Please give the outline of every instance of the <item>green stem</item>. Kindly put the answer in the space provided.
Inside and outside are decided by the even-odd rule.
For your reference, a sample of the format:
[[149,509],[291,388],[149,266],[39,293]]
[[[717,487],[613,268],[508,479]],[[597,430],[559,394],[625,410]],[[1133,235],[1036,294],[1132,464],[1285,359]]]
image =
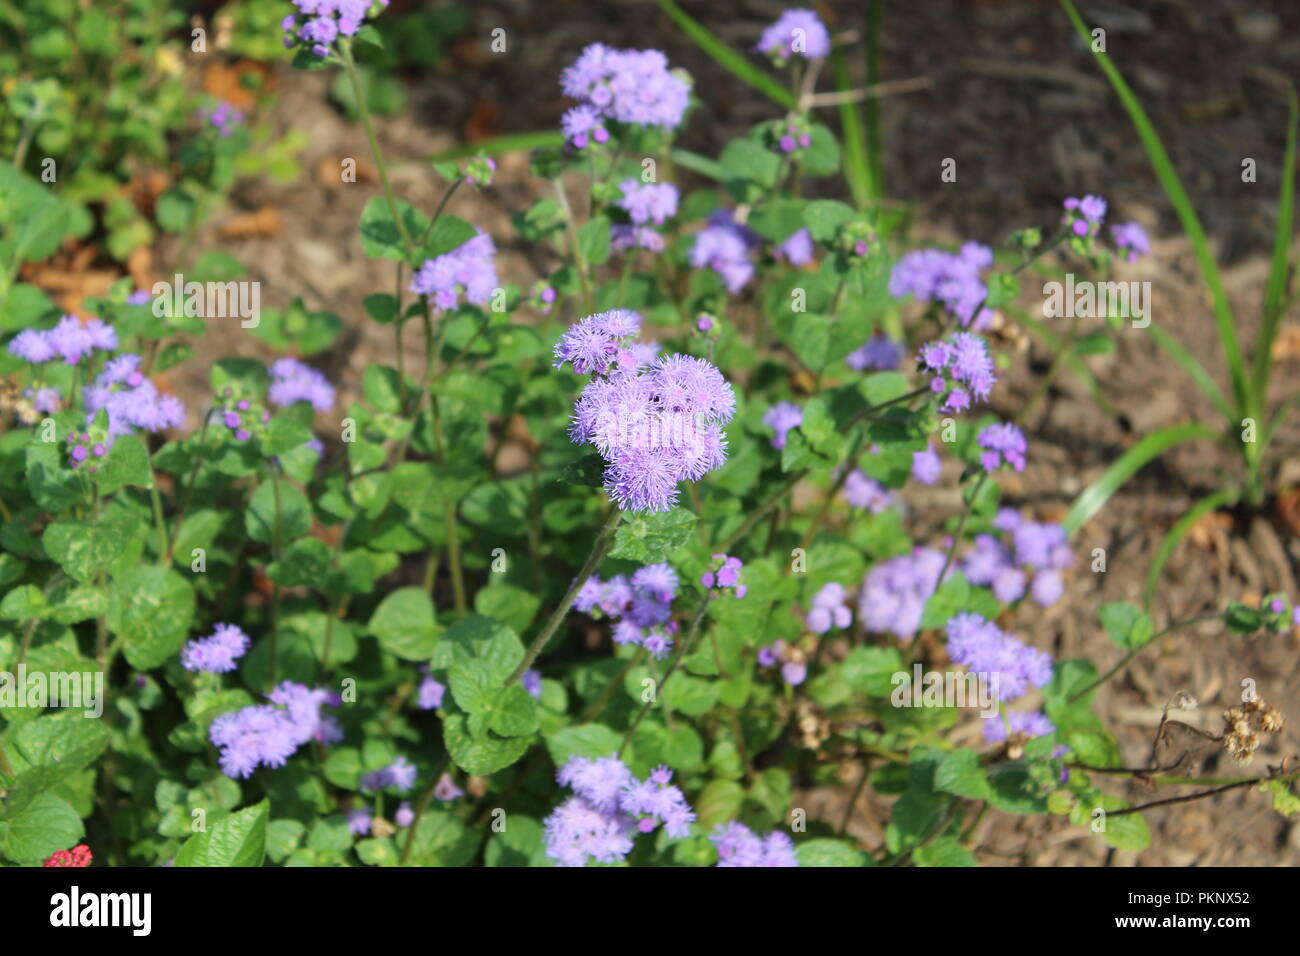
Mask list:
[[640,723],[661,694],[682,661],[692,649],[710,600],[710,595],[706,593],[698,607],[685,638],[679,643],[669,666],[655,691],[654,697],[644,703],[626,732],[618,751],[619,757],[625,751]]
[[512,686],[530,667],[546,646],[576,598],[579,590],[597,569],[613,541],[614,535],[623,516],[623,510],[613,507],[608,518],[598,533],[592,549],[578,574],[570,585],[560,604],[554,610],[541,631],[529,647],[519,665],[504,683],[506,687]]
[[1070,703],[1077,701],[1109,680],[1122,670],[1146,648],[1155,644],[1167,635],[1183,628],[1208,621],[1222,619],[1223,613],[1218,613],[1211,615],[1204,615],[1178,622],[1170,625],[1155,635],[1146,643],[1130,650],[1117,664],[1104,674],[1074,694],[1070,699]]

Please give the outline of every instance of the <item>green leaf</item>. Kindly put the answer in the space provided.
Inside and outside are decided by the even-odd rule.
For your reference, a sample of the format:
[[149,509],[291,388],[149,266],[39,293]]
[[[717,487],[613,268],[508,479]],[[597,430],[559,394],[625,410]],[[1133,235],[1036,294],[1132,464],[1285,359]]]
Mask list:
[[625,517],[617,530],[614,544],[609,553],[610,557],[625,558],[647,564],[664,562],[689,540],[697,520],[694,513],[681,506],[666,512]]
[[1112,642],[1122,649],[1129,650],[1138,648],[1149,642],[1155,632],[1151,618],[1134,605],[1126,602],[1116,602],[1103,605],[1099,611],[1099,620]]
[[619,750],[623,736],[604,725],[596,724],[583,724],[567,727],[545,735],[545,741],[553,763],[559,767],[575,756],[591,758],[606,757]]
[[796,848],[796,854],[801,867],[863,867],[873,864],[868,855],[847,840],[824,838],[816,838],[799,843]]
[[294,542],[286,551],[280,560],[272,562],[267,569],[267,574],[271,581],[285,587],[309,587],[323,589],[328,577],[331,559],[330,549],[320,540],[308,537]]
[[531,736],[500,737],[490,733],[478,735],[472,733],[469,724],[470,718],[460,714],[449,714],[443,719],[444,742],[450,755],[456,764],[468,773],[475,776],[490,774],[516,763],[526,752],[532,741]]
[[441,629],[436,621],[432,599],[419,587],[405,587],[392,592],[383,599],[371,617],[368,628],[386,650],[403,659],[415,661],[428,661],[433,654]]
[[699,826],[706,831],[711,831],[715,826],[737,819],[744,804],[745,792],[741,784],[733,780],[715,779],[705,786],[701,792],[695,805]]
[[828,242],[834,238],[840,227],[854,218],[855,213],[852,207],[836,200],[818,199],[807,203],[803,211],[803,221],[815,241]]
[[961,573],[957,572],[947,579],[926,602],[920,625],[923,628],[941,628],[958,613],[971,612],[991,620],[1000,611],[1000,603],[987,589],[972,586]]
[[145,488],[153,487],[153,479],[146,448],[140,439],[132,435],[124,435],[116,439],[108,455],[103,461],[96,477],[101,495],[108,495],[127,485]]
[[[369,257],[405,261],[407,257],[405,241],[385,197],[375,196],[369,199],[363,211],[360,223],[361,242],[363,251]],[[427,223],[424,216],[408,203],[397,199],[397,206],[408,238],[414,243],[424,231]]]
[[587,487],[601,487],[604,481],[605,461],[601,455],[594,453],[567,463],[562,470],[558,480],[569,484]]
[[1216,433],[1206,425],[1195,422],[1161,429],[1144,436],[1113,462],[1101,476],[1078,495],[1062,522],[1063,527],[1071,535],[1095,514],[1138,470],[1173,446],[1192,440],[1217,438]]
[[1272,360],[1272,348],[1287,301],[1289,261],[1293,230],[1294,191],[1295,187],[1297,126],[1299,122],[1296,89],[1292,86],[1288,92],[1289,107],[1286,144],[1282,167],[1281,184],[1268,282],[1266,288],[1262,327],[1256,340],[1252,379],[1254,399],[1262,407],[1266,395]]
[[140,671],[146,671],[159,666],[179,651],[186,638],[195,611],[195,594],[190,582],[172,569],[153,566],[141,566],[134,568],[117,578],[110,589],[110,602],[107,620],[108,629],[123,640],[125,657],[132,667]]
[[1115,816],[1108,813],[1105,819],[1104,837],[1109,844],[1118,849],[1141,851],[1149,847],[1151,842],[1151,834],[1146,821],[1141,813],[1131,813],[1120,816]]
[[978,755],[968,747],[949,752],[943,759],[935,772],[935,785],[939,790],[959,796],[975,799],[987,799],[992,795],[987,772],[980,764]]
[[918,867],[973,867],[979,864],[971,852],[959,844],[955,838],[947,837],[917,848],[913,851],[912,858]]
[[577,231],[578,249],[583,261],[590,265],[600,265],[608,260],[610,251],[610,221],[605,216],[598,216],[585,223]]
[[270,805],[265,798],[259,803],[211,823],[206,831],[193,834],[182,846],[175,858],[175,867],[261,867],[265,855],[268,817]]
[[71,848],[79,842],[84,832],[81,819],[68,802],[50,793],[40,793],[22,811],[6,821],[0,823],[0,847],[3,851],[2,855],[17,862],[36,862],[46,858],[58,850]]
[[251,497],[245,515],[245,529],[249,537],[260,543],[271,544],[277,541],[283,543],[303,536],[311,525],[311,506],[304,494],[287,481],[271,478],[260,484]]

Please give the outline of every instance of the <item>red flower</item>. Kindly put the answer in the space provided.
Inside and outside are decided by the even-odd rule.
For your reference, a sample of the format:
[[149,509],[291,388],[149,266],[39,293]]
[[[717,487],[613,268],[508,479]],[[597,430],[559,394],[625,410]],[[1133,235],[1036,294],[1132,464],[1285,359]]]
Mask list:
[[58,850],[42,863],[44,867],[88,867],[93,859],[93,853],[87,845],[81,844],[70,850]]

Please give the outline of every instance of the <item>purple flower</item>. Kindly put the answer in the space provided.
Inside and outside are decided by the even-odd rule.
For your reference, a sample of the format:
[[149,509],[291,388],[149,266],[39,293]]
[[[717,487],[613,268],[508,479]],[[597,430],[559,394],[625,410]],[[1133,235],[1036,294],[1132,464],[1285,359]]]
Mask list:
[[904,344],[893,340],[882,334],[876,334],[860,347],[846,357],[845,362],[849,367],[858,371],[893,370],[899,366],[905,353]]
[[600,112],[592,106],[583,103],[567,111],[561,118],[561,129],[568,144],[578,150],[585,149],[590,142],[603,143],[609,140],[609,134],[604,125]]
[[1124,253],[1125,260],[1131,263],[1150,253],[1150,243],[1146,233],[1142,226],[1134,220],[1130,222],[1111,226],[1112,237],[1118,250]]
[[1061,221],[1070,226],[1071,230],[1076,236],[1083,237],[1090,235],[1095,227],[1099,227],[1105,216],[1107,209],[1107,203],[1103,198],[1093,195],[1087,195],[1082,198],[1069,197],[1062,202],[1066,212]]
[[617,204],[627,212],[632,223],[638,225],[661,225],[677,212],[679,197],[677,188],[669,183],[642,183],[635,179],[627,179],[621,185],[622,195]]
[[[333,45],[339,36],[354,36],[371,13],[372,0],[292,0],[298,12],[287,15],[281,22],[281,28],[284,32],[283,44],[289,50],[300,44],[318,57],[325,58],[333,54]],[[381,7],[388,7],[388,0],[379,0]]]
[[638,780],[616,756],[593,759],[574,756],[557,772],[557,781],[573,790],[575,794],[554,810],[544,822],[547,854],[561,866],[582,866],[590,859],[605,863],[618,862],[632,850],[634,831],[645,833],[663,825],[670,838],[687,837],[695,816],[678,787],[670,785],[671,773],[666,767],[657,768],[645,781]]
[[1007,738],[1007,725],[1009,722],[1011,732],[1029,737],[1045,736],[1053,732],[1055,728],[1051,721],[1040,711],[1018,711],[1007,713],[1005,722],[1000,714],[984,718],[982,731],[985,741],[989,743],[1003,743]]
[[329,411],[335,403],[335,389],[321,372],[295,359],[286,357],[277,360],[270,367],[272,382],[268,390],[268,402],[277,407],[286,407],[298,401],[307,401],[318,411]]
[[977,442],[982,451],[980,461],[986,471],[991,472],[1004,463],[1011,465],[1018,472],[1023,472],[1026,466],[1025,455],[1027,448],[1027,442],[1021,430],[1012,423],[995,423],[984,428],[978,435]]
[[246,653],[250,645],[249,637],[236,625],[219,623],[208,637],[190,641],[183,649],[181,655],[182,666],[188,671],[203,671],[215,673],[227,673],[236,669],[236,661]]
[[987,287],[980,278],[980,271],[993,263],[992,250],[978,243],[968,242],[955,254],[934,248],[915,250],[904,255],[892,269],[889,285],[890,294],[897,298],[912,294],[919,300],[939,303],[965,327],[981,330],[987,327],[992,317],[991,311],[981,307],[987,296]]
[[[956,331],[948,339],[925,344],[918,352],[918,364],[923,370],[936,373],[930,382],[932,394],[944,396],[940,408],[951,411],[961,411],[971,406],[971,398],[986,400],[997,380],[993,363],[983,339],[970,333]],[[954,381],[951,385],[944,373]]]
[[252,705],[217,717],[210,727],[209,738],[220,750],[219,763],[223,772],[230,777],[249,777],[259,764],[274,768],[282,766],[301,745],[313,739],[323,742],[335,742],[341,735],[333,718],[322,716],[320,710],[325,703],[338,700],[331,694],[286,681],[281,683],[268,697],[271,705]]
[[8,343],[8,351],[20,358],[32,364],[40,364],[50,361],[58,354],[49,340],[47,333],[39,330],[31,329],[24,329]]
[[828,31],[818,16],[811,10],[799,8],[784,11],[779,18],[765,29],[755,50],[767,54],[780,64],[796,55],[809,59],[819,59],[829,55],[831,47]]
[[910,639],[918,632],[925,603],[937,588],[939,575],[945,562],[945,553],[933,548],[917,548],[913,552],[878,563],[866,574],[859,597],[859,620],[869,632],[891,632],[903,639]]
[[720,209],[710,217],[709,224],[697,234],[689,256],[690,265],[695,268],[710,268],[718,275],[729,292],[734,295],[752,278],[755,268],[748,254],[758,243],[757,237],[749,230],[735,222],[730,213]]
[[949,655],[954,662],[975,673],[996,676],[998,699],[1005,702],[1022,696],[1032,687],[1043,687],[1052,677],[1052,656],[1019,641],[979,615],[964,612],[956,615],[946,625]]
[[243,122],[244,114],[227,102],[223,101],[214,106],[201,108],[198,112],[199,119],[213,126],[221,137],[225,138],[231,135],[237,125]]
[[449,252],[424,262],[412,278],[410,290],[418,294],[428,296],[440,310],[454,309],[462,300],[478,306],[487,305],[499,283],[493,259],[496,251],[491,237],[479,230],[475,236]]
[[28,389],[25,393],[30,400],[33,407],[36,411],[47,414],[52,414],[58,411],[61,405],[61,397],[57,389],[50,387],[43,387],[38,389]]
[[417,705],[420,709],[427,710],[437,709],[442,706],[443,701],[446,690],[446,686],[430,676],[425,676],[422,681],[418,690]]
[[718,562],[717,568],[704,573],[701,577],[701,585],[706,589],[734,589],[735,598],[743,598],[747,592],[747,586],[740,583],[740,574],[743,569],[743,562],[738,558],[721,553],[712,555],[713,561]]
[[626,343],[639,321],[637,314],[620,310],[588,317],[567,331],[555,350],[557,365],[572,361],[576,371],[595,375],[575,404],[570,436],[576,444],[592,443],[606,460],[605,487],[611,499],[624,510],[660,512],[675,506],[681,480],[697,481],[726,461],[726,441],[721,428],[734,416],[735,396],[731,386],[708,360],[682,355],[657,358],[643,371],[640,358]]
[[914,452],[911,471],[912,478],[924,484],[933,485],[938,480],[942,469],[942,460],[932,443],[927,443],[927,448],[923,451]]
[[774,831],[764,838],[758,836],[741,823],[734,821],[717,827],[710,837],[718,852],[718,867],[799,867],[793,843],[783,831]]
[[612,250],[621,254],[639,248],[655,254],[662,252],[665,247],[665,239],[651,227],[625,224],[612,224],[610,228],[610,241]]
[[675,596],[679,583],[677,573],[666,562],[644,566],[631,575],[631,585],[653,597],[653,599],[664,604],[670,604]]
[[775,433],[771,443],[773,448],[782,449],[786,446],[788,432],[802,423],[802,411],[800,407],[790,402],[781,401],[777,403],[770,408],[763,418],[763,423],[773,429]]
[[346,816],[350,832],[354,835],[363,836],[370,832],[372,825],[372,816],[368,810],[362,809],[356,809],[347,811]]
[[402,802],[399,806],[395,814],[395,821],[398,826],[403,828],[408,827],[414,822],[415,814],[409,802]]
[[775,247],[774,252],[775,258],[779,261],[784,261],[795,267],[803,267],[813,261],[815,248],[811,234],[808,229],[804,228],[797,231]]
[[805,619],[806,626],[815,634],[824,634],[833,627],[846,628],[851,622],[851,612],[847,604],[847,596],[844,586],[836,582],[829,582],[823,586],[813,598],[811,608]]
[[842,488],[843,497],[851,507],[869,510],[873,514],[879,514],[896,503],[896,497],[875,480],[869,477],[859,469],[854,469],[848,476]]
[[373,792],[388,788],[392,788],[403,794],[411,790],[417,780],[418,770],[403,756],[398,756],[391,764],[366,774],[361,778],[359,786],[362,791]]
[[542,695],[542,678],[540,670],[529,668],[521,675],[520,682],[526,692],[536,700],[540,700]]
[[464,795],[464,791],[456,786],[453,779],[449,773],[443,773],[435,785],[433,793],[436,798],[443,802],[449,802],[458,798]]
[[584,103],[594,115],[625,124],[673,128],[679,125],[689,103],[689,85],[687,80],[670,69],[664,54],[656,50],[618,50],[599,44],[592,44],[585,48],[574,63],[564,70],[561,76],[561,86],[565,94]]

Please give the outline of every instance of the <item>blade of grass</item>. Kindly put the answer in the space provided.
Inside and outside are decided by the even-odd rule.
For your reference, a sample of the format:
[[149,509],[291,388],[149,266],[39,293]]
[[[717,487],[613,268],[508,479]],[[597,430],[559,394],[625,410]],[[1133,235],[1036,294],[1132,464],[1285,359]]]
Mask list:
[[1198,439],[1216,439],[1219,435],[1208,426],[1195,422],[1157,430],[1143,437],[1113,462],[1101,476],[1078,495],[1062,522],[1067,533],[1072,535],[1088,520],[1141,468],[1173,446]]
[[[1127,111],[1144,147],[1154,171],[1191,242],[1196,259],[1212,295],[1216,323],[1231,375],[1234,398],[1239,409],[1246,413],[1252,406],[1252,397],[1235,326],[1235,321],[1225,294],[1218,268],[1210,251],[1206,234],[1173,166],[1158,134],[1128,85],[1106,53],[1093,50],[1093,56]],[[1092,36],[1071,0],[1059,0],[1080,38],[1091,50]]]
[[1253,365],[1254,390],[1259,404],[1257,410],[1262,413],[1272,364],[1272,347],[1284,309],[1286,297],[1290,248],[1292,239],[1297,127],[1297,99],[1294,87],[1289,90],[1289,117],[1284,162],[1271,264],[1266,290],[1262,329],[1256,344]]
[[1218,385],[1205,367],[1180,344],[1171,334],[1153,324],[1146,327],[1146,331],[1167,354],[1176,361],[1210,399],[1229,424],[1236,424],[1233,410]]
[[706,28],[682,9],[674,0],[657,0],[659,6],[701,49],[721,66],[786,109],[794,107],[794,96],[779,83],[719,40]]
[[563,135],[557,130],[545,130],[525,133],[503,135],[476,143],[455,147],[430,156],[427,161],[434,162],[451,161],[475,156],[482,152],[487,155],[494,156],[515,151],[546,147],[558,147],[563,145]]
[[672,148],[671,153],[673,160],[677,165],[718,181],[723,179],[722,168],[718,162],[705,156],[680,148]]
[[1149,611],[1156,585],[1163,568],[1179,543],[1191,528],[1202,516],[1223,506],[1235,503],[1239,496],[1237,489],[1230,488],[1215,492],[1202,498],[1178,520],[1162,540],[1148,570],[1144,593],[1144,608]]
[[[867,131],[867,148],[873,190],[872,198],[878,200],[884,196],[884,177],[883,142],[880,118],[881,103],[877,98],[870,98],[863,104]],[[870,0],[865,13],[864,50],[867,76],[866,83],[868,87],[876,86],[880,81],[879,55],[880,45],[880,23],[883,0]]]
[[[866,146],[866,137],[861,114],[862,103],[846,102],[838,105],[844,149],[843,162],[846,178],[856,206],[861,208],[880,195],[873,177]],[[844,91],[852,89],[852,82],[842,50],[836,48],[831,54],[831,66],[837,90]]]

